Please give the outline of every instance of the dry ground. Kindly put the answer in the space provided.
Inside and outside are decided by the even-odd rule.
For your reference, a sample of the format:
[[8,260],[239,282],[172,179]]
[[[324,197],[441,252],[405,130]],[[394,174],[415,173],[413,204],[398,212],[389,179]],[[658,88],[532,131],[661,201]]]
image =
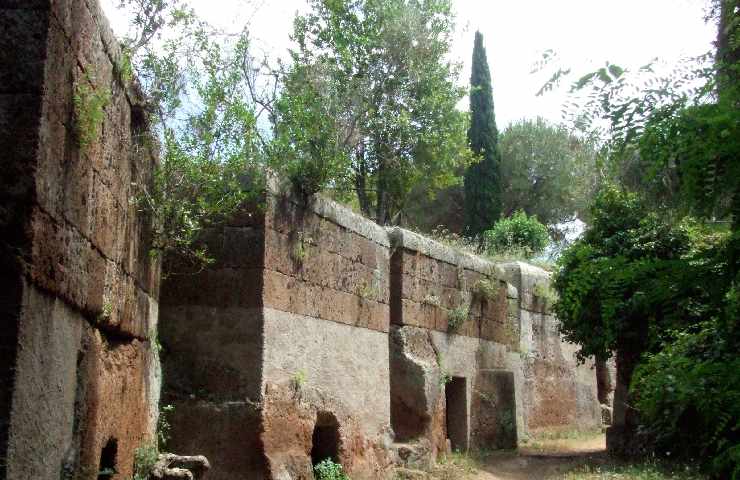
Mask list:
[[454,454],[442,459],[437,467],[424,478],[439,480],[689,480],[702,480],[703,477],[686,472],[682,469],[670,472],[651,463],[631,464],[616,463],[610,460],[605,451],[605,439],[602,433],[568,434],[561,433],[546,434],[521,446],[518,451],[495,452],[477,455],[468,455]]

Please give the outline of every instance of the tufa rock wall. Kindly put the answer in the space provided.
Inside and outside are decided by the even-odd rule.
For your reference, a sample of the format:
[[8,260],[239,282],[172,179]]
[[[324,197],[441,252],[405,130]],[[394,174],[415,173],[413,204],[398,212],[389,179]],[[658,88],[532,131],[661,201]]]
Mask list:
[[595,363],[591,358],[583,364],[578,363],[576,357],[577,346],[563,341],[559,334],[557,320],[550,311],[550,305],[553,299],[549,284],[550,276],[548,272],[523,262],[501,264],[505,278],[519,293],[517,312],[520,331],[520,342],[519,349],[523,381],[518,390],[521,403],[521,423],[525,431],[532,433],[544,428],[574,428],[589,429],[601,426],[601,414],[598,397]]
[[[376,478],[391,466],[384,447],[389,441],[388,352],[389,292],[389,243],[384,229],[322,198],[313,198],[308,206],[273,192],[218,229],[208,233],[204,239],[218,260],[206,270],[193,275],[172,277],[164,281],[160,327],[165,375],[164,401],[174,406],[171,448],[184,452],[197,451],[206,454],[214,466],[209,478],[230,478],[248,471],[250,478],[312,478],[313,433],[318,429],[336,429],[332,456],[343,463],[355,478]],[[203,428],[213,421],[232,426],[225,429]]]
[[[147,182],[157,158],[147,146],[141,96],[121,73],[121,53],[95,0],[0,0],[0,148],[4,157],[0,180],[0,276],[2,283],[0,353],[0,478],[15,479],[97,478],[100,469],[115,468],[114,480],[132,476],[134,450],[151,439],[156,426],[159,377],[157,354],[151,341],[156,328],[159,266],[148,254],[150,225],[130,201],[133,195],[131,181]],[[94,98],[100,100],[98,109],[90,106]]]
[[163,284],[160,327],[165,375],[164,402],[173,404],[171,448],[184,453],[205,453],[213,464],[209,478],[222,479],[248,474],[250,478],[311,479],[313,464],[327,456],[342,463],[352,478],[386,478],[393,465],[428,466],[437,455],[451,449],[511,447],[539,428],[588,428],[600,425],[595,369],[576,365],[573,347],[563,343],[557,332],[557,323],[533,285],[548,282],[545,271],[523,264],[498,266],[399,228],[384,229],[329,200],[314,196],[305,203],[270,186],[259,204],[247,206],[240,214],[202,237],[218,260],[205,271],[167,278]]

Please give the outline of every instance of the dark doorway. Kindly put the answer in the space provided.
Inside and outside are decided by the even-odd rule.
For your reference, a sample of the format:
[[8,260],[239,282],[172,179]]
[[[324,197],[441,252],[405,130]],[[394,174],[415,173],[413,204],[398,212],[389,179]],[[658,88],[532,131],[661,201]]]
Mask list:
[[317,418],[312,437],[312,447],[311,454],[312,464],[315,465],[328,458],[334,462],[339,463],[339,449],[340,445],[339,424],[335,416],[329,412],[318,412]]
[[109,439],[108,441],[101,451],[98,473],[98,480],[108,480],[112,478],[116,472],[117,443],[117,439]]
[[445,386],[446,412],[446,419],[447,435],[450,440],[453,451],[466,451],[468,446],[468,422],[467,399],[467,383],[465,377],[453,377]]

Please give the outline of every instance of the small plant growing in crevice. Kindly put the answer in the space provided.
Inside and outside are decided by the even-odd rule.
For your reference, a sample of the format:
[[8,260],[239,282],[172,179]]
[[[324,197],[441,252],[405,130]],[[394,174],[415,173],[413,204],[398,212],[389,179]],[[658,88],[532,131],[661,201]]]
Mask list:
[[150,442],[145,444],[144,444],[134,450],[134,467],[133,480],[148,480],[151,471],[158,459],[159,451],[155,442]]
[[300,390],[306,383],[306,374],[304,370],[298,370],[292,375],[291,379],[291,383],[293,387],[296,391]]
[[160,409],[157,426],[157,446],[159,450],[164,450],[170,438],[170,434],[171,426],[167,417],[174,411],[174,405],[166,404],[168,405],[162,405]]
[[293,261],[298,264],[302,264],[304,262],[307,253],[305,244],[311,241],[311,239],[306,237],[302,231],[298,231],[295,235],[290,253],[290,256]]
[[102,306],[101,312],[98,316],[98,320],[104,322],[110,320],[112,316],[113,310],[113,304],[109,301],[105,301]]
[[119,61],[115,63],[115,68],[120,79],[122,83],[127,84],[132,80],[133,76],[133,67],[132,63],[131,52],[127,46],[123,45],[121,47],[121,55]]
[[314,469],[316,480],[351,480],[343,471],[343,468],[341,464],[335,462],[329,458],[323,460],[314,466]]
[[465,303],[461,303],[460,305],[452,309],[448,313],[448,331],[453,332],[457,331],[463,324],[467,319],[469,315],[469,306]]
[[375,298],[377,295],[377,289],[373,283],[374,282],[369,282],[362,280],[357,286],[356,290],[356,294],[360,297],[367,300]]
[[422,300],[422,304],[429,305],[437,307],[441,307],[441,301],[439,297],[435,295],[431,294],[427,294]]
[[436,362],[438,367],[440,371],[439,384],[442,387],[448,383],[452,380],[452,376],[445,368],[443,362],[443,357],[441,353],[437,352],[436,357]]
[[473,291],[481,298],[487,300],[492,300],[496,298],[499,292],[499,286],[497,280],[481,279],[476,282],[473,287]]
[[87,74],[84,79],[79,80],[76,85],[73,97],[74,111],[74,130],[79,147],[84,151],[94,142],[99,138],[101,126],[104,118],[104,109],[110,101],[111,94],[109,89],[100,88],[94,88],[87,83],[94,84],[94,79]]

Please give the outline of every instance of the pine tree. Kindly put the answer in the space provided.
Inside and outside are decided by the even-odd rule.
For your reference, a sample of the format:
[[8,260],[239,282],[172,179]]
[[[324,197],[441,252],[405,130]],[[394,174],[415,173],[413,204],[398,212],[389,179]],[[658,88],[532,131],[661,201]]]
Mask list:
[[498,133],[495,121],[490,72],[481,33],[476,31],[472,61],[471,86],[470,98],[471,124],[467,134],[471,149],[479,160],[468,167],[464,178],[465,197],[466,235],[475,236],[490,228],[500,217],[502,208],[500,174],[500,158],[497,146]]

